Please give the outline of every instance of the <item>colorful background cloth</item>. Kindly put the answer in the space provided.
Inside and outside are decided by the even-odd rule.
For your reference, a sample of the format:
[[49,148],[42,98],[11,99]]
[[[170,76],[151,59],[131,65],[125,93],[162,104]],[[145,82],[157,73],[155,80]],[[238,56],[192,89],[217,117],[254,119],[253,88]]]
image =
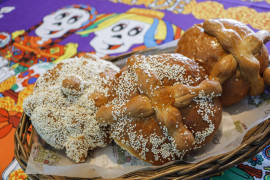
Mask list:
[[[93,53],[101,57],[116,55],[131,51],[152,47],[180,38],[184,31],[190,28],[193,24],[200,23],[209,18],[230,18],[239,20],[249,25],[255,30],[263,29],[270,30],[270,0],[220,0],[216,1],[194,0],[98,0],[78,0],[74,1],[66,0],[57,1],[29,0],[20,1],[15,0],[0,1],[0,148],[0,172],[3,179],[24,179],[28,176],[22,171],[14,158],[14,133],[23,111],[22,106],[23,99],[31,93],[36,79],[47,70],[63,59],[87,52]],[[227,170],[212,179],[270,179],[270,145],[253,158],[241,164]]]

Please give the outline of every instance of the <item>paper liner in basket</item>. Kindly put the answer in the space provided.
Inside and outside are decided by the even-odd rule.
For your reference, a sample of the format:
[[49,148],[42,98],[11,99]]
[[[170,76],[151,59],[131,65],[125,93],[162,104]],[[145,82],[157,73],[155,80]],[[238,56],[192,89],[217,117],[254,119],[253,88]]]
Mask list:
[[[116,145],[112,145],[105,148],[94,151],[85,163],[77,164],[68,159],[63,152],[55,151],[47,145],[45,145],[38,141],[33,144],[30,156],[26,170],[26,173],[31,174],[58,175],[58,176],[77,177],[86,178],[97,177],[110,178],[117,177],[130,172],[144,168],[156,168],[144,162],[139,160],[123,150]],[[258,97],[257,99],[253,98],[251,101],[247,98],[237,104],[223,110],[222,121],[219,129],[211,143],[207,144],[204,148],[187,157],[186,162],[193,163],[198,162],[207,158],[228,152],[234,149],[240,145],[244,136],[247,131],[269,117],[270,107],[269,101]],[[255,105],[253,104],[260,101],[260,105]],[[260,97],[265,97],[264,95]]]

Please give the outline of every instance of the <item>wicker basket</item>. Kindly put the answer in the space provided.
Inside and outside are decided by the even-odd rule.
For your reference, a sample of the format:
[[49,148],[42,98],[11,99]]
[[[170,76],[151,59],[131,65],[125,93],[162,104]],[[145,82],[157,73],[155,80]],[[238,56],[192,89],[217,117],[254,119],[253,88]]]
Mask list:
[[[238,164],[252,157],[262,150],[266,146],[270,144],[270,118],[255,127],[248,132],[245,136],[240,146],[232,151],[227,153],[212,157],[197,163],[190,164],[182,162],[177,162],[168,166],[153,170],[143,170],[130,173],[116,179],[155,179],[159,178],[166,179],[195,179],[208,177],[212,176],[217,175],[222,171],[233,166]],[[18,127],[15,133],[15,157],[22,168],[25,170],[30,153],[31,148],[35,131],[32,127],[30,120],[24,113]],[[166,52],[174,52],[176,44],[176,42],[173,42],[165,47],[159,47],[136,52],[128,53],[120,56],[114,57],[110,57],[109,61],[114,61],[118,66],[123,67],[126,61],[126,58],[136,53],[143,54],[156,54]],[[29,175],[30,178],[35,179],[39,179],[42,177],[49,179],[71,179],[66,177],[53,176],[35,175]]]
[[[191,164],[183,163],[177,163],[155,170],[150,170],[138,171],[122,176],[122,178],[143,179],[154,179],[158,178],[171,179],[193,179],[207,177],[215,175],[226,169],[242,162],[252,157],[259,152],[266,146],[270,144],[270,118],[252,129],[247,133],[243,141],[239,147],[228,153],[222,154],[205,160],[198,163]],[[30,130],[31,128],[31,122],[29,118],[24,114],[23,115],[21,121],[15,133],[15,157],[19,163],[21,167],[25,170],[30,153],[33,137],[35,133],[34,129]],[[51,179],[69,179],[69,178],[53,176],[41,176]],[[28,175],[34,179],[40,179],[41,175]]]

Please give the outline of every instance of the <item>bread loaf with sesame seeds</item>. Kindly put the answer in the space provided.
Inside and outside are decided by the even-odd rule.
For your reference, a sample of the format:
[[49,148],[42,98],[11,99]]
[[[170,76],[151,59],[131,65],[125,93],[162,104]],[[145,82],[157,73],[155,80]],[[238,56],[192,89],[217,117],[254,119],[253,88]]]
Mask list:
[[248,95],[256,96],[261,94],[264,90],[264,83],[270,85],[270,81],[267,75],[269,68],[267,68],[269,59],[268,52],[264,44],[265,43],[270,40],[270,32],[263,30],[256,32],[256,33],[246,25],[238,21],[227,19],[212,19],[204,21],[204,23],[195,25],[186,31],[178,42],[176,52],[193,59],[205,68],[211,79],[219,80],[223,88],[223,93],[221,97],[222,106],[228,106],[238,102]]
[[104,147],[111,141],[107,128],[96,121],[96,113],[100,106],[106,103],[111,80],[119,70],[119,68],[109,62],[100,59],[93,55],[86,55],[85,57],[75,58],[65,60],[59,63],[52,69],[43,74],[37,81],[32,95],[26,98],[23,104],[24,111],[30,118],[35,129],[43,140],[56,149],[65,149],[67,156],[76,162],[82,162],[86,159],[88,151],[100,147]]
[[186,57],[179,54],[162,54],[149,56],[137,55],[133,56],[128,59],[126,67],[117,74],[111,85],[109,92],[111,99],[108,103],[100,107],[96,115],[97,121],[102,124],[111,124],[111,136],[118,145],[140,159],[155,165],[160,165],[175,160],[181,160],[187,153],[200,148],[212,139],[219,126],[221,120],[222,108],[219,98],[222,91],[219,81],[209,80],[205,70],[194,61]]

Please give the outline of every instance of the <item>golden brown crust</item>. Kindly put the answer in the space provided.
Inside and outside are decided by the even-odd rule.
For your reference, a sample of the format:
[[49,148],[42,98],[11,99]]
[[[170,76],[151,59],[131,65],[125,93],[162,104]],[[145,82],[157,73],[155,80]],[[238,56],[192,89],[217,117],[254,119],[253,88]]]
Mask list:
[[[122,133],[120,138],[115,137],[114,140],[118,145],[129,152],[136,157],[150,163],[154,165],[160,165],[176,159],[175,155],[173,155],[173,153],[164,154],[163,156],[161,155],[155,155],[157,154],[161,154],[157,152],[156,154],[151,151],[154,150],[159,151],[163,148],[169,147],[166,148],[169,148],[170,141],[164,135],[162,130],[159,125],[154,116],[152,116],[142,119],[134,119],[129,123],[126,124],[123,128],[127,129]],[[135,128],[131,131],[135,134],[140,134],[139,136],[134,137],[134,141],[129,144],[125,143],[131,141],[130,137],[131,137],[130,131],[129,130],[131,126],[135,126]],[[140,138],[146,140],[144,145],[142,142],[142,145],[137,147],[135,145],[131,145],[131,143],[135,143],[136,141],[140,142]],[[154,141],[157,141],[156,146],[152,145],[155,144]],[[143,131],[143,133],[140,133],[140,131]]]
[[225,19],[220,19],[218,20],[208,20],[203,23],[203,27],[205,32],[217,38],[219,42],[223,47],[223,48],[231,53],[237,62],[239,67],[240,74],[245,80],[249,82],[250,86],[250,95],[258,95],[263,92],[264,88],[264,82],[260,74],[260,61],[253,55],[261,51],[261,47],[263,46],[263,41],[257,37],[255,33],[251,31],[248,27],[241,23],[236,21]]
[[[250,95],[257,95],[263,92],[264,87],[264,83],[262,78],[262,74],[268,65],[268,53],[266,48],[263,44],[269,40],[270,36],[269,31],[260,31],[255,33],[247,26],[237,21],[225,19],[217,19],[213,20],[206,20],[203,24],[195,25],[184,33],[178,43],[177,52],[195,60],[197,62],[201,64],[207,71],[211,79],[219,80],[223,85],[223,93],[222,102],[227,102],[223,105],[231,105],[241,100],[249,92]],[[241,78],[235,79],[235,75],[237,68],[240,72]]]
[[267,70],[264,71],[264,80],[266,83],[266,84],[270,86],[270,68],[269,67],[265,69]]
[[[219,125],[221,117],[221,106],[212,99],[221,94],[221,87],[218,81],[208,80],[205,73],[197,63],[179,54],[161,54],[163,55],[145,56],[137,55],[128,59],[127,66],[124,70],[117,74],[111,93],[114,98],[111,102],[106,105],[101,107],[96,116],[99,121],[112,124],[112,136],[119,145],[135,156],[147,162],[158,165],[177,159],[181,159],[188,152],[203,145],[208,136],[211,136],[217,129]],[[186,118],[181,112],[181,108],[196,106],[193,113],[197,114],[197,123],[202,125],[200,131],[191,132],[190,128],[182,120]],[[203,121],[206,123],[199,123]]]
[[197,24],[192,27],[185,32],[183,36],[179,39],[178,44],[176,51],[178,53],[182,54],[187,57],[193,59],[205,68],[207,72],[211,72],[215,63],[222,57],[226,55],[228,55],[227,54],[222,47],[215,37],[209,35],[205,33],[204,34],[204,30],[200,24]]
[[[199,105],[192,101],[191,106],[187,106],[181,109],[182,116],[184,117],[183,119],[183,123],[189,128],[192,133],[199,132],[201,132],[206,129],[209,125],[206,121],[202,121],[201,118],[201,116],[197,113],[200,108]],[[220,99],[214,99],[213,105],[214,103],[215,107],[214,109],[218,112],[215,113],[215,116],[211,117],[211,120],[213,124],[215,127],[219,127],[222,117],[222,106],[219,100]],[[202,145],[204,145],[211,141],[215,133],[211,133],[210,135],[206,137],[204,141],[200,141],[202,142],[197,144],[198,147]],[[196,149],[196,147],[192,147],[195,149]]]
[[[235,74],[229,79],[223,83],[222,87],[223,89],[223,93],[220,99],[222,103],[223,106],[227,106],[231,105],[232,102],[238,102],[248,95],[249,84],[248,83],[243,77],[239,76],[238,76]],[[232,88],[233,87],[235,88]]]

